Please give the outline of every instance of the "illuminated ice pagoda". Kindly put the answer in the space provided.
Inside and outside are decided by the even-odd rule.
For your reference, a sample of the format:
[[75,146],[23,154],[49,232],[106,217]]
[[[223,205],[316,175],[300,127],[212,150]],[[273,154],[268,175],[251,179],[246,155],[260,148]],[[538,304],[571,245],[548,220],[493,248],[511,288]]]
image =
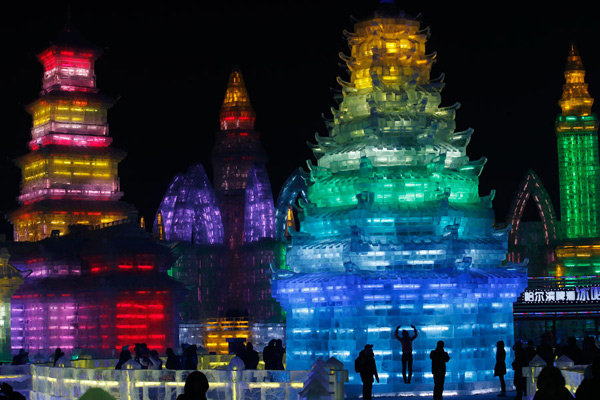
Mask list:
[[178,293],[182,286],[167,276],[167,268],[173,261],[171,249],[160,243],[138,225],[134,207],[119,200],[122,195],[119,188],[118,163],[126,153],[110,147],[111,139],[108,135],[107,110],[114,102],[99,94],[94,76],[94,63],[100,54],[75,28],[67,27],[49,47],[37,56],[44,68],[43,87],[40,98],[27,107],[33,118],[32,139],[29,143],[30,152],[17,161],[22,170],[20,207],[8,216],[14,227],[14,241],[4,243],[11,255],[11,263],[26,279],[12,297],[11,312],[11,345],[13,350],[26,349],[33,355],[37,352],[47,355],[59,347],[69,354],[81,351],[100,357],[115,357],[123,345],[145,342],[163,354],[165,350],[178,344]]
[[33,125],[28,145],[30,152],[16,160],[22,171],[21,194],[18,199],[21,206],[7,215],[14,227],[14,241],[35,241],[49,237],[54,230],[64,235],[71,224],[95,225],[126,219],[130,213],[135,212],[132,206],[118,200],[122,197],[118,174],[118,163],[126,156],[123,151],[110,147],[111,139],[108,135],[107,111],[115,101],[100,94],[96,86],[94,63],[101,53],[86,41],[76,29],[68,27],[60,33],[55,41],[37,57],[43,66],[42,90],[39,98],[26,107],[33,118]]
[[[510,344],[514,343],[512,305],[526,285],[526,273],[513,265],[504,265],[507,249],[507,230],[496,230],[493,225],[492,194],[479,197],[478,178],[486,159],[471,161],[465,152],[473,130],[456,132],[454,119],[457,106],[441,107],[442,79],[429,79],[435,55],[424,53],[430,29],[422,29],[418,20],[406,15],[389,1],[383,1],[372,17],[356,23],[353,32],[344,32],[351,50],[350,56],[341,55],[351,73],[349,82],[338,79],[344,96],[328,124],[329,136],[317,136],[313,151],[318,161],[305,175],[308,187],[306,202],[300,201],[299,232],[293,232],[287,262],[292,271],[276,271],[272,293],[287,313],[287,369],[307,369],[318,358],[336,357],[349,367],[365,344],[373,344],[381,384],[373,386],[376,393],[391,394],[432,391],[433,382],[429,353],[441,339],[450,355],[445,390],[460,393],[475,393],[479,390],[492,390],[498,385],[493,376],[495,344],[504,339],[510,359]],[[394,328],[400,324],[404,329],[415,324],[420,336],[414,343],[414,369],[412,384],[405,384],[402,375],[400,343],[394,338]],[[349,391],[358,390],[361,381],[357,374],[350,374]]]
[[271,334],[283,333],[281,308],[271,296],[269,277],[271,263],[282,264],[283,244],[275,239],[275,207],[266,168],[266,155],[261,145],[259,132],[254,129],[255,116],[240,69],[234,69],[230,75],[220,115],[220,125],[212,155],[214,190],[201,163],[192,165],[185,174],[178,175],[172,180],[158,209],[154,226],[155,233],[164,232],[164,240],[173,243],[174,252],[180,257],[169,273],[192,291],[182,308],[184,320],[200,324],[205,347],[210,351],[226,353],[229,347],[227,339],[243,339],[262,344],[258,327],[271,328]]

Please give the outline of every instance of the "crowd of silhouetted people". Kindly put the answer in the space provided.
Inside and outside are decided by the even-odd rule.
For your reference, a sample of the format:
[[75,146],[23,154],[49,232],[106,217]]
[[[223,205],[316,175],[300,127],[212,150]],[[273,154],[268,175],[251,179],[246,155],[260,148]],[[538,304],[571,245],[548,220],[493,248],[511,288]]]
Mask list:
[[149,349],[146,343],[136,343],[134,346],[134,354],[129,350],[130,346],[128,345],[123,346],[119,356],[119,359],[114,369],[139,369],[160,370],[163,368],[162,361],[157,351]]
[[[166,350],[166,359],[164,363],[156,350],[149,349],[146,343],[136,343],[131,350],[129,345],[122,346],[115,369],[143,370],[141,369],[156,370],[166,369],[171,370],[192,370],[186,380],[184,387],[184,393],[178,396],[177,400],[197,399],[201,400],[206,399],[206,393],[210,386],[207,378],[198,368],[198,352],[204,350],[196,345],[185,343],[181,345],[181,354],[176,354],[171,347]],[[260,354],[254,348],[251,342],[239,344],[234,356],[229,364],[228,369],[233,370],[257,370],[260,362]],[[286,350],[281,339],[271,339],[263,349],[264,370],[284,370],[284,359]],[[54,367],[71,367],[70,359],[61,349],[57,347],[50,360]],[[2,388],[3,392],[0,398],[8,398],[12,400],[21,400],[26,399],[21,394],[13,391],[11,385],[3,384]],[[12,365],[24,365],[30,363],[28,352],[22,349],[13,358]]]
[[[592,399],[596,400],[600,399],[600,351],[593,336],[586,336],[583,340],[580,348],[574,336],[570,336],[563,342],[555,343],[550,333],[544,333],[541,337],[538,346],[530,339],[525,346],[519,341],[513,346],[514,354],[513,368],[515,372],[514,377],[514,383],[516,391],[516,400],[520,400],[524,394],[530,395],[534,393],[526,393],[525,379],[522,373],[522,368],[528,366],[537,355],[543,360],[545,364],[537,379],[537,390],[534,396],[534,400],[547,400]],[[575,365],[587,365],[584,374],[584,378],[576,390],[575,398],[565,386],[565,380],[560,370],[555,366],[555,362],[563,356],[567,356]]]
[[[551,334],[546,333],[541,336],[538,346],[531,339],[526,342],[518,341],[513,345],[514,357],[511,365],[514,372],[515,400],[521,400],[524,395],[533,396],[533,400],[543,400],[600,399],[600,351],[593,336],[587,336],[583,339],[581,348],[573,336],[567,338],[564,342],[555,343]],[[164,364],[157,351],[149,349],[145,343],[136,343],[133,349],[133,355],[128,344],[122,348],[116,369],[143,369],[196,370],[187,377],[183,393],[177,400],[198,399],[205,399],[209,384],[205,375],[198,371],[198,347],[194,345],[182,344],[179,356],[170,347],[166,351],[166,360]],[[379,380],[372,344],[366,344],[355,360],[355,370],[360,376],[363,386],[363,399],[368,400],[372,398],[373,383]],[[450,358],[444,347],[444,341],[438,341],[436,348],[430,352],[431,367],[434,383],[433,400],[442,400],[446,371],[446,365]],[[418,336],[418,329],[412,324],[413,334],[406,330],[400,331],[400,325],[396,328],[394,336],[402,345],[402,375],[405,383],[410,384],[412,378],[413,342]],[[228,370],[257,370],[261,357],[250,342],[238,344],[235,353],[228,366]],[[555,366],[555,362],[563,356],[567,357],[576,365],[586,365],[584,378],[573,396],[565,385],[565,380],[560,369]],[[281,339],[272,339],[263,349],[264,370],[284,370],[285,349]],[[503,376],[507,375],[505,342],[499,340],[496,344],[494,371],[494,376],[500,378],[500,396],[506,396],[506,384]],[[529,366],[537,355],[545,364],[537,379],[537,389],[535,393],[527,393],[526,381],[523,375],[523,368]],[[54,367],[70,367],[70,360],[61,349],[57,347],[51,359]],[[1,398],[20,400],[24,398],[7,384],[3,384]],[[13,357],[12,365],[23,365],[29,363],[28,352],[22,349]]]
[[[600,351],[593,336],[585,336],[580,348],[575,337],[569,337],[562,343],[555,344],[550,333],[543,334],[537,347],[531,339],[525,344],[519,340],[513,345],[514,359],[511,365],[514,372],[513,382],[516,392],[515,400],[521,400],[526,393],[535,400],[568,400],[573,399],[600,400]],[[355,360],[355,372],[360,374],[362,385],[362,398],[368,400],[372,398],[373,383],[379,380],[372,344],[367,344]],[[442,400],[446,371],[446,363],[451,359],[444,349],[444,341],[438,341],[436,349],[432,350],[429,355],[434,383],[433,400]],[[402,344],[402,375],[405,383],[410,384],[412,376],[413,342],[418,336],[417,328],[412,324],[413,335],[407,330],[400,331],[400,325],[395,329],[394,336]],[[560,370],[553,363],[563,356],[567,357],[576,365],[586,365],[583,380],[576,390],[574,397],[565,385],[565,379]],[[499,377],[500,389],[499,397],[506,397],[507,389],[505,379],[507,372],[505,342],[497,341],[495,352],[494,377]],[[537,355],[545,364],[537,380],[537,392],[527,393],[526,382],[522,369],[528,366]]]

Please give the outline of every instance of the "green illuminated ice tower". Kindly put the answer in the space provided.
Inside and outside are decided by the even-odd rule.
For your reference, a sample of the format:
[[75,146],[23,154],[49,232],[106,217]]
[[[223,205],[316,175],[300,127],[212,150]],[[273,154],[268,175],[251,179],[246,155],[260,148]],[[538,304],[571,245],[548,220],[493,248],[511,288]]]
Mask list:
[[590,111],[594,100],[588,92],[588,86],[584,79],[585,71],[581,58],[573,45],[568,56],[562,97],[559,102],[562,112],[557,119],[556,128],[558,152],[561,216],[564,239],[576,239],[593,238],[599,236],[599,219],[598,212],[600,208],[600,171],[598,145],[598,117]]

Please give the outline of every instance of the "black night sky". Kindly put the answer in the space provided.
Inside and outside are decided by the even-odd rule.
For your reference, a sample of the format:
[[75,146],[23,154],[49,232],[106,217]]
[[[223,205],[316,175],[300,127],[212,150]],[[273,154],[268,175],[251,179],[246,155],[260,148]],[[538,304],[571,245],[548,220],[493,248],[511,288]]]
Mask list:
[[[122,199],[134,205],[150,223],[173,175],[184,172],[193,162],[202,162],[211,176],[209,159],[228,76],[233,65],[241,67],[257,117],[256,126],[268,155],[274,198],[288,175],[312,156],[305,141],[314,141],[314,133],[327,134],[321,115],[330,116],[330,108],[335,105],[331,89],[337,89],[336,76],[348,79],[337,53],[350,53],[341,32],[352,27],[350,16],[364,18],[374,10],[380,0],[269,1],[259,2],[230,0],[225,2],[203,2],[182,6],[167,2],[160,5],[94,2],[70,6],[71,21],[89,41],[105,50],[95,66],[100,93],[120,99],[108,113],[113,146],[124,150],[129,154],[120,165],[121,188],[125,195]],[[480,195],[487,195],[492,188],[497,190],[494,206],[498,221],[503,221],[520,179],[530,167],[537,172],[549,192],[559,214],[556,148],[554,125],[563,83],[563,72],[570,43],[574,41],[583,59],[592,97],[600,98],[600,57],[596,42],[600,32],[596,12],[566,3],[559,7],[481,2],[474,6],[458,2],[396,1],[410,15],[422,14],[422,26],[432,28],[427,52],[438,52],[431,77],[446,74],[442,106],[462,103],[457,115],[457,131],[472,127],[475,131],[467,152],[472,160],[485,156],[489,160],[480,178]],[[30,138],[31,118],[23,107],[37,97],[41,86],[42,70],[35,57],[59,32],[67,20],[67,7],[50,2],[37,6],[23,2],[3,14],[0,30],[3,39],[2,74],[2,143],[0,147],[0,213],[16,208],[21,173],[12,160],[28,151],[26,144]],[[12,226],[1,216],[0,232],[12,238]]]

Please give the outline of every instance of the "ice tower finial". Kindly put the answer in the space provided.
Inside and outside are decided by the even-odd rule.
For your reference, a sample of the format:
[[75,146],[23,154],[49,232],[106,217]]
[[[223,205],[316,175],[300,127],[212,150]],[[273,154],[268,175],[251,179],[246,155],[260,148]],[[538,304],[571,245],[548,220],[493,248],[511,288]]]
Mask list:
[[220,120],[221,130],[236,129],[254,129],[255,113],[250,102],[248,93],[240,69],[234,68],[230,75],[226,92],[222,107],[220,113]]
[[585,70],[580,56],[573,43],[571,45],[564,74],[566,82],[563,86],[563,93],[559,102],[563,116],[585,116],[591,114],[591,110],[594,100],[590,95],[588,91],[588,86],[585,80]]

